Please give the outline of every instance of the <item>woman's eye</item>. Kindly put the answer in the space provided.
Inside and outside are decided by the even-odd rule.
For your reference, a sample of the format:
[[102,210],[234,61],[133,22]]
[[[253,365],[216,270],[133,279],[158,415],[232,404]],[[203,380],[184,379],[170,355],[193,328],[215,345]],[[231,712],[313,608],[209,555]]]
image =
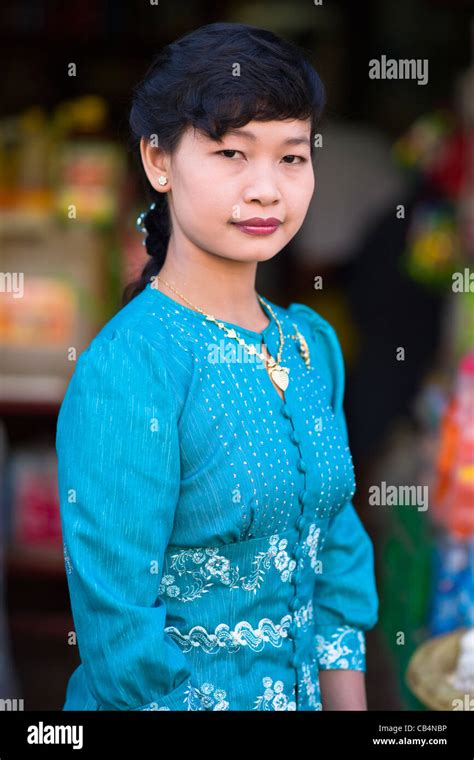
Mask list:
[[[232,153],[240,153],[240,151],[238,151],[230,149],[226,149],[218,152],[219,154]],[[232,158],[232,156],[226,156],[224,157],[231,158]]]
[[[289,156],[285,156],[284,159],[289,158],[295,158],[300,160],[297,162],[298,163],[306,161],[306,159],[300,156],[292,155],[287,155]],[[296,162],[291,162],[294,163]]]
[[[231,149],[225,149],[218,152],[218,155],[223,155],[227,158],[232,159],[235,157],[233,156],[223,154],[243,154],[239,151]],[[291,165],[298,163],[302,163],[306,161],[306,159],[300,156],[292,155],[288,155],[283,158],[283,160],[288,159],[298,159],[297,161],[285,162]]]

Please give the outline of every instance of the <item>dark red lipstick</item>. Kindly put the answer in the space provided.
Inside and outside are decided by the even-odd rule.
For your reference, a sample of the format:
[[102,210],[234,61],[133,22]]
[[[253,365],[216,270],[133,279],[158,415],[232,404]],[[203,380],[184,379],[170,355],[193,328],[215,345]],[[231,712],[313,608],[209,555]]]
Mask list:
[[255,217],[244,220],[241,220],[234,223],[240,230],[248,234],[259,235],[266,235],[275,232],[279,227],[282,222],[276,218],[266,218]]

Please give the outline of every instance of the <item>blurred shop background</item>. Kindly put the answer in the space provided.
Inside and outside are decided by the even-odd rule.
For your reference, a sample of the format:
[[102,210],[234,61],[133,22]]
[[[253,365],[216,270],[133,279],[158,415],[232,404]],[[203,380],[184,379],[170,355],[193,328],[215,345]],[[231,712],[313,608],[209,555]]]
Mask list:
[[[3,71],[0,105],[0,484],[0,699],[22,699],[24,709],[62,709],[68,677],[79,662],[66,582],[56,480],[55,434],[58,409],[74,367],[67,349],[83,350],[105,322],[120,308],[121,289],[142,268],[146,255],[134,221],[147,202],[136,159],[127,152],[128,111],[133,85],[142,77],[157,48],[196,28],[213,21],[238,21],[268,28],[304,46],[327,87],[328,103],[321,131],[324,143],[315,156],[316,189],[305,223],[295,239],[272,261],[258,267],[257,291],[283,306],[302,300],[334,324],[344,351],[347,375],[345,405],[358,487],[353,501],[374,542],[381,609],[379,625],[368,634],[367,678],[369,710],[454,710],[455,698],[474,697],[474,16],[467,0],[392,0],[365,2],[199,2],[190,0],[150,2],[4,2],[0,10]],[[380,57],[429,60],[429,79],[425,85],[411,79],[370,79],[369,60]],[[385,485],[397,494],[380,506],[371,502],[371,487]],[[428,487],[428,509],[403,497]],[[13,273],[24,273],[24,293],[19,294]],[[67,215],[70,203],[77,205],[77,219]]]

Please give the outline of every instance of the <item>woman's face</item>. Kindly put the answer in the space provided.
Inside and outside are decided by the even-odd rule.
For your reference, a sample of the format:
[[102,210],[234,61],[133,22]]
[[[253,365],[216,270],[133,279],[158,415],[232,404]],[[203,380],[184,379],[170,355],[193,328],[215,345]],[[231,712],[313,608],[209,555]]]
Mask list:
[[[169,200],[175,243],[196,246],[203,251],[228,259],[243,261],[264,261],[273,257],[292,239],[303,223],[314,189],[315,183],[310,151],[311,120],[287,120],[264,122],[252,121],[243,127],[228,133],[218,143],[191,127],[184,133],[177,151],[161,165],[169,181]],[[262,219],[274,218],[282,222],[270,234],[256,234],[250,230],[245,231],[237,224],[254,217]],[[150,180],[157,189],[163,189],[157,182],[159,174],[147,171]]]

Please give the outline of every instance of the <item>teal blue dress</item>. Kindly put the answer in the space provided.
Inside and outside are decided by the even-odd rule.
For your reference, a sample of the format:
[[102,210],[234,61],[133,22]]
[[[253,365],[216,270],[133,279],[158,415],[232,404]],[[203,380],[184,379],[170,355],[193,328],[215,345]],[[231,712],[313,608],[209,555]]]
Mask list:
[[[351,501],[356,487],[343,409],[344,363],[335,330],[320,314],[302,303],[293,303],[286,309],[269,301],[282,325],[285,341],[281,363],[290,369],[290,382],[282,401],[260,358],[250,355],[214,323],[149,285],[108,321],[80,356],[66,391],[57,421],[56,444],[64,557],[80,663],[69,677],[63,710],[148,710],[197,711],[322,710],[318,671],[326,669],[365,670],[365,632],[378,622],[378,598],[374,573],[373,546]],[[259,348],[263,340],[272,356],[277,357],[280,333],[274,320],[260,333],[225,322],[247,342]],[[310,349],[311,367],[307,368],[294,336],[296,325]]]

